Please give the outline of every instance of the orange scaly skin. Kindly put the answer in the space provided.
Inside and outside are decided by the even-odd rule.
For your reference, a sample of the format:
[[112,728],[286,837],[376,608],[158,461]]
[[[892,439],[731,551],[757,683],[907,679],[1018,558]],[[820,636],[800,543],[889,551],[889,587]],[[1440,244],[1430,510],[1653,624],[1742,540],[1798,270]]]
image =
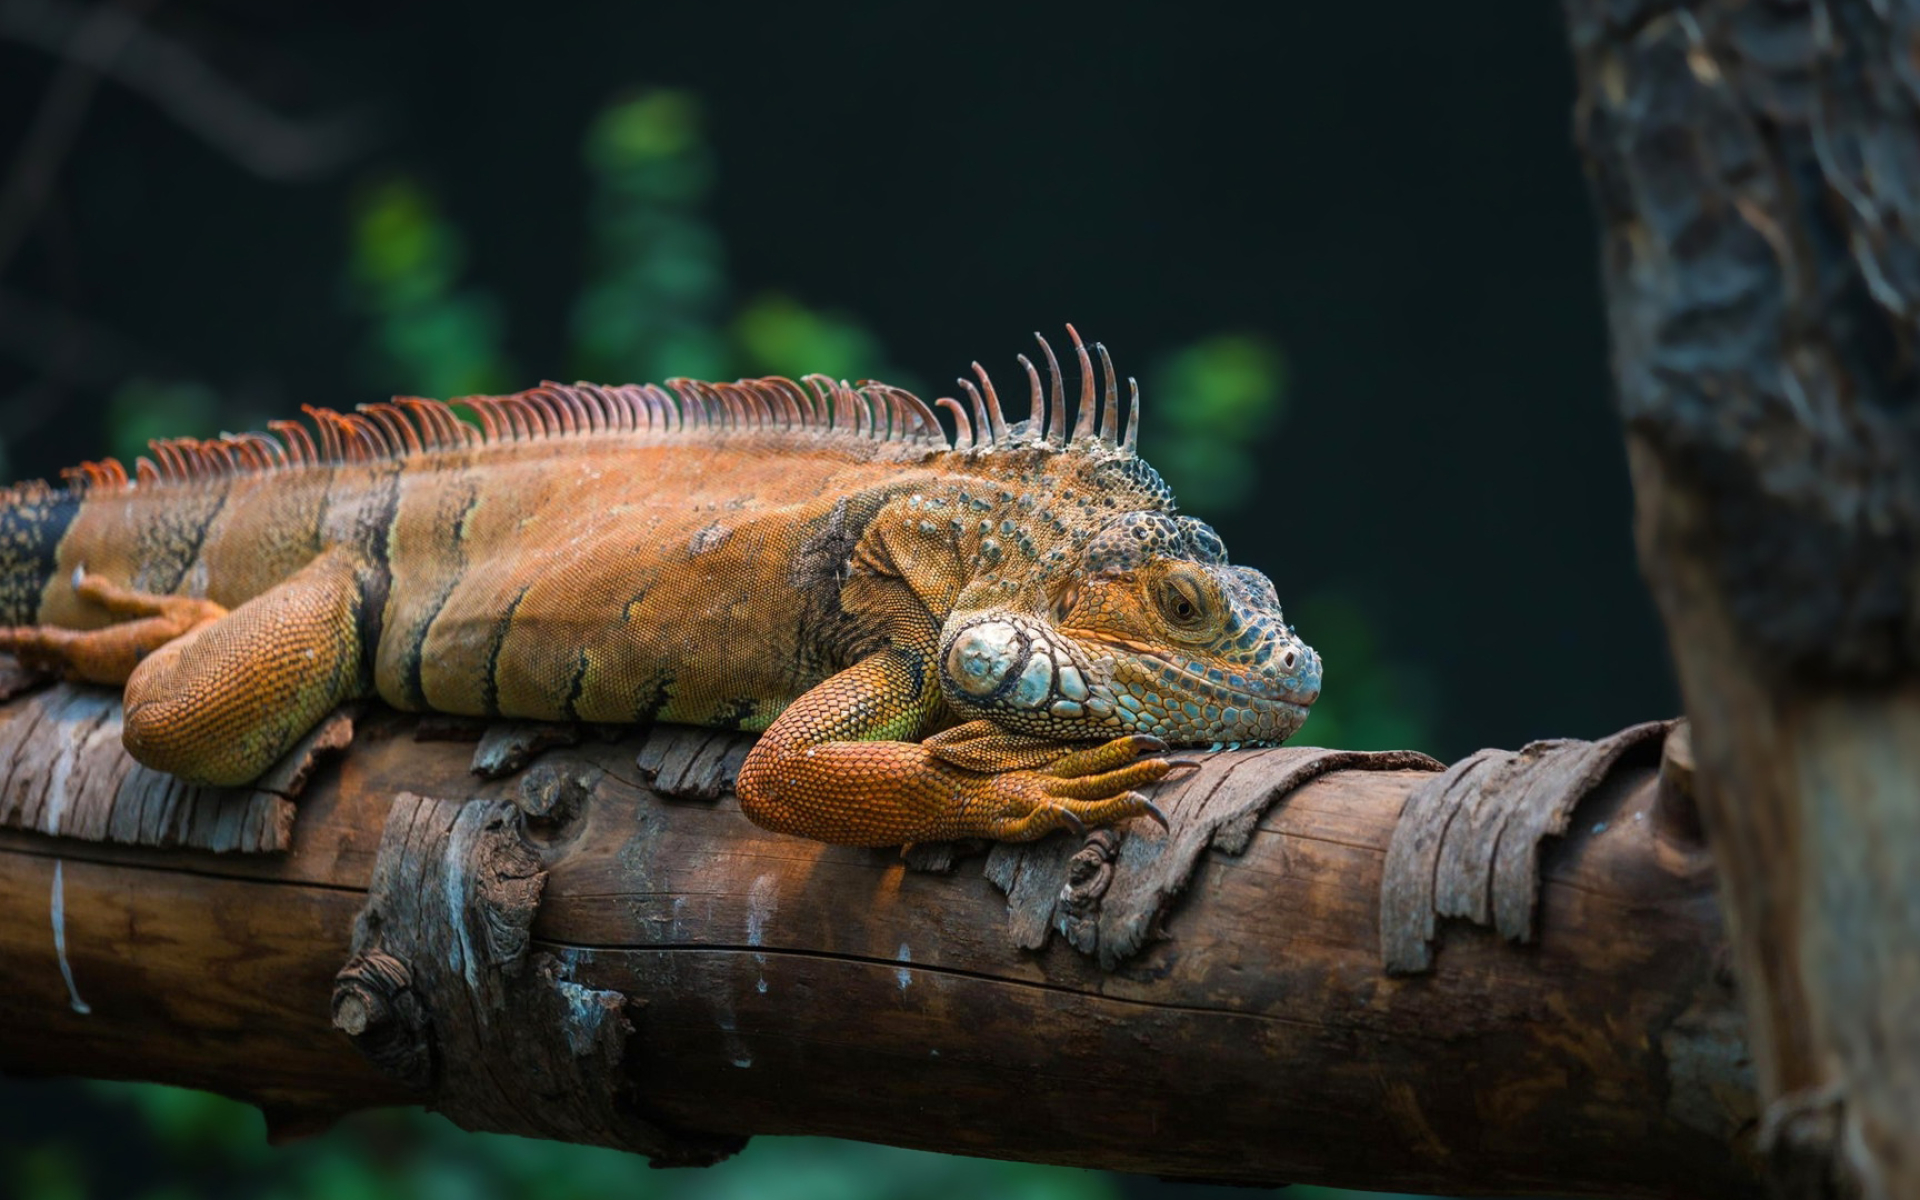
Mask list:
[[556,386],[447,404],[407,399],[345,415],[309,409],[317,430],[276,422],[275,434],[157,443],[132,480],[111,461],[69,471],[69,487],[21,484],[0,500],[0,649],[80,679],[125,686],[126,745],[142,762],[199,783],[234,784],[255,779],[337,703],[373,694],[405,710],[614,723],[672,721],[766,732],[745,762],[737,788],[746,814],[765,827],[829,842],[882,845],[970,836],[1015,840],[1154,812],[1136,789],[1168,774],[1167,744],[1278,742],[1295,731],[1319,690],[1319,659],[1287,629],[1266,578],[1228,565],[1210,529],[1175,515],[1164,485],[1121,438],[1110,366],[1104,408],[1094,399],[1091,361],[1075,337],[1083,372],[1079,415],[1070,437],[1057,367],[1047,413],[1034,377],[1035,417],[1009,429],[989,386],[968,411],[948,399],[960,436],[952,447],[924,403],[887,386],[776,380],[613,388]]

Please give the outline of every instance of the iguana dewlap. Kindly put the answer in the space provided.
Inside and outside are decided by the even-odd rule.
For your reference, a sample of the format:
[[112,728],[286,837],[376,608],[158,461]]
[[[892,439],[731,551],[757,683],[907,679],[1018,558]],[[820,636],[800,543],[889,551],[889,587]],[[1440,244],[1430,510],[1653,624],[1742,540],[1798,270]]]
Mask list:
[[1047,406],[1032,364],[1034,416],[1009,428],[984,373],[968,407],[944,399],[958,430],[951,446],[929,407],[898,389],[813,378],[614,387],[556,386],[447,404],[406,398],[344,414],[308,409],[316,430],[281,421],[265,433],[156,443],[131,478],[111,460],[67,471],[68,486],[18,485],[0,505],[0,646],[78,679],[125,686],[127,748],[143,762],[191,781],[229,785],[253,780],[338,703],[375,694],[401,709],[547,720],[687,723],[764,732],[737,781],[742,809],[760,825],[828,842],[882,845],[972,836],[1014,840],[1153,812],[1136,789],[1167,774],[1166,745],[1279,742],[1297,730],[1321,686],[1319,658],[1290,631],[1266,577],[1231,565],[1208,526],[1177,514],[1161,478],[1133,453],[1138,391],[1123,439],[1110,363],[1099,404],[1089,357],[1075,337],[1083,377],[1076,422],[1070,431],[1057,366]]

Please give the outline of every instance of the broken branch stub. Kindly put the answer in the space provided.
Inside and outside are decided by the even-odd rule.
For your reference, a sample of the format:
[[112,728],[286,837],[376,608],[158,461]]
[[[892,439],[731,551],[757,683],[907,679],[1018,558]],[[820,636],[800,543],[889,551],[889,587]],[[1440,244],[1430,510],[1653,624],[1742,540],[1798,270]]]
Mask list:
[[[688,1165],[714,1161],[739,1149],[742,1138],[669,1132],[640,1115],[629,1098],[623,1060],[636,1004],[618,992],[581,985],[564,955],[529,951],[531,926],[546,876],[524,806],[507,800],[437,800],[402,792],[389,809],[366,905],[355,925],[352,957],[336,978],[331,1019],[376,1065],[408,1087],[425,1093],[427,1105],[467,1129],[532,1135],[638,1151],[660,1163]],[[539,819],[571,817],[570,805],[555,803],[572,787],[549,770],[522,789]]]

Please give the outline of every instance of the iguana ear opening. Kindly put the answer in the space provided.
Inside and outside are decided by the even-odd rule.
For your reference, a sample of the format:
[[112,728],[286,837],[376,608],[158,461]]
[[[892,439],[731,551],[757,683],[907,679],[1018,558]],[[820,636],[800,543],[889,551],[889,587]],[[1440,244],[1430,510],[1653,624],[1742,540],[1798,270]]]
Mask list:
[[1077,581],[1072,581],[1054,598],[1050,607],[1051,616],[1056,625],[1063,625],[1068,622],[1078,602],[1080,594],[1080,587]]

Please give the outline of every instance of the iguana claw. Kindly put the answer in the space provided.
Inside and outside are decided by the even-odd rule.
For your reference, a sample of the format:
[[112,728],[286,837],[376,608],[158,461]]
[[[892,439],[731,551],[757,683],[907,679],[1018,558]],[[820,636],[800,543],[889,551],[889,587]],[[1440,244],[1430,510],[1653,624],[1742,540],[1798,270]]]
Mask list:
[[1141,796],[1137,793],[1129,793],[1130,798],[1137,798],[1144,807],[1142,815],[1158,823],[1164,831],[1171,832],[1170,822],[1162,810],[1150,799]]

